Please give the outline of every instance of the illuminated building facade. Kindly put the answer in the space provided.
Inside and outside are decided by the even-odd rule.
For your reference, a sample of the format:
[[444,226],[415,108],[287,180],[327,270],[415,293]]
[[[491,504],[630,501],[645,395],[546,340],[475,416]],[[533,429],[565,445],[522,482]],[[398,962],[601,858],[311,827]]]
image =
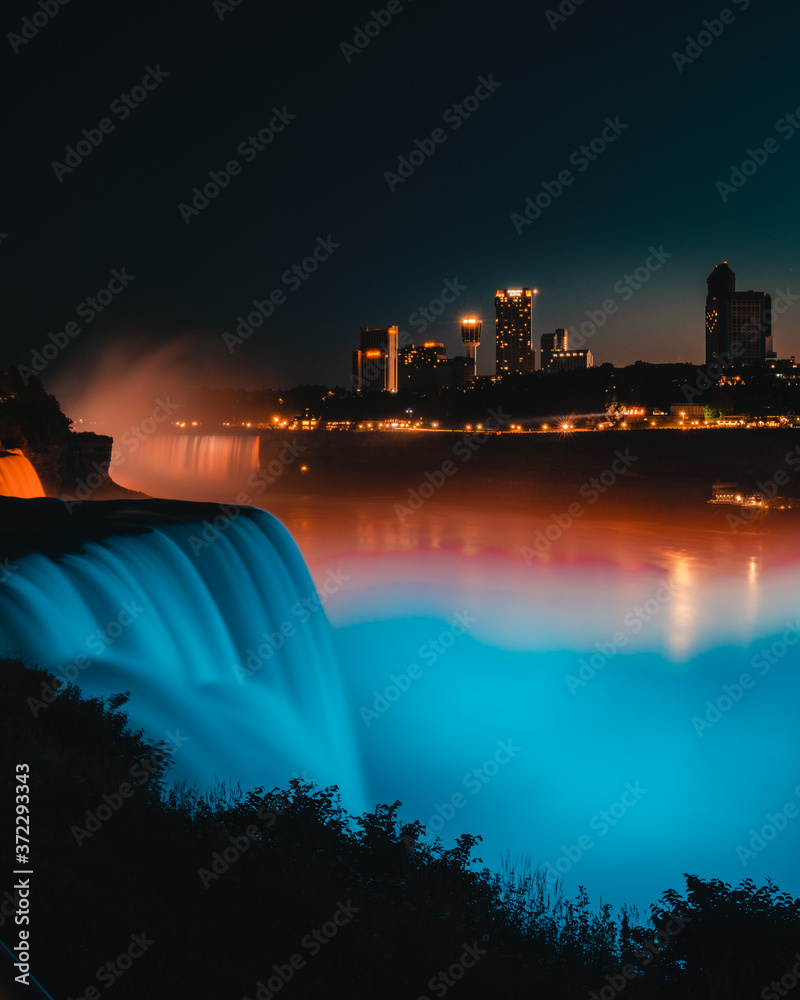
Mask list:
[[383,391],[396,392],[398,388],[398,326],[393,326],[386,328],[359,328],[359,348],[352,354],[352,380],[357,391]]
[[496,361],[495,372],[496,376],[515,374],[532,371],[535,367],[535,351],[531,348],[532,325],[532,290],[528,288],[497,290],[495,299],[496,313]]
[[585,349],[572,351],[566,350],[552,352],[549,366],[547,371],[551,373],[563,371],[585,370],[593,366],[593,358],[592,353],[588,350]]
[[401,349],[399,357],[399,388],[431,389],[447,387],[464,387],[474,379],[474,361],[466,356],[458,356],[451,359],[447,358],[444,343],[426,342],[421,347],[409,346]]
[[549,370],[551,362],[552,355],[554,351],[564,351],[567,349],[568,337],[567,329],[559,328],[553,333],[546,333],[541,336],[540,345],[541,370],[545,371]]
[[446,385],[449,380],[445,347],[443,343],[427,342],[421,346],[410,346],[401,348],[399,362],[399,384],[401,388],[434,388]]
[[462,341],[465,349],[465,357],[469,360],[468,373],[468,378],[474,379],[476,375],[476,352],[481,340],[482,322],[475,317],[462,319],[461,324]]
[[771,312],[771,295],[761,292],[747,291],[734,293],[730,303],[730,315],[731,349],[734,353],[734,359],[743,364],[756,364],[776,356],[772,349]]
[[568,342],[568,330],[559,327],[554,333],[543,334],[541,338],[541,361],[542,371],[549,372],[580,370],[584,370],[593,366],[593,356],[589,350],[570,350]]
[[717,265],[707,279],[708,290],[706,299],[705,324],[706,363],[739,364],[757,364],[775,356],[772,346],[771,311],[771,298],[769,294],[753,291],[739,292],[735,291],[735,274],[725,261]]

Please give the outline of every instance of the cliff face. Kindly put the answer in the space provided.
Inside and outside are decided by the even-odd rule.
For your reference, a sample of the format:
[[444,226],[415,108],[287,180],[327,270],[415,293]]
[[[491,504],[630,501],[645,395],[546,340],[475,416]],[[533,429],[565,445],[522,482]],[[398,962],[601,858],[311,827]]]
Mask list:
[[37,451],[26,451],[27,456],[37,472],[48,496],[74,495],[80,484],[96,489],[98,484],[102,486],[110,483],[107,477],[113,441],[111,437],[88,432],[70,433],[64,444],[47,445]]

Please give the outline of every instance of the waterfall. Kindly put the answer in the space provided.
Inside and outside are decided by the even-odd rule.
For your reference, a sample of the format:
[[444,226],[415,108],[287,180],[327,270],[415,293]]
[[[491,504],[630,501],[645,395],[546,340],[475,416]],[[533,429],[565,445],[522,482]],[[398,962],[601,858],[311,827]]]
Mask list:
[[13,497],[28,498],[44,497],[44,491],[38,475],[28,459],[17,448],[6,451],[0,452],[0,495]]
[[[330,627],[304,562],[292,538],[276,518],[260,510],[180,501],[103,501],[84,505],[71,512],[61,500],[0,500],[0,541],[8,561],[0,583],[0,647],[79,685],[84,694],[98,696],[129,689],[131,722],[152,737],[173,743],[176,774],[206,787],[217,776],[239,780],[243,787],[285,785],[297,774],[322,785],[338,784],[350,809],[366,808]],[[41,705],[31,705],[34,714],[47,710],[45,696]]]
[[257,435],[162,434],[142,439],[123,434],[112,455],[110,473],[115,481],[128,488],[160,496],[174,495],[199,497],[216,493],[222,488],[233,486],[238,489],[244,486],[248,477],[259,468],[259,439]]

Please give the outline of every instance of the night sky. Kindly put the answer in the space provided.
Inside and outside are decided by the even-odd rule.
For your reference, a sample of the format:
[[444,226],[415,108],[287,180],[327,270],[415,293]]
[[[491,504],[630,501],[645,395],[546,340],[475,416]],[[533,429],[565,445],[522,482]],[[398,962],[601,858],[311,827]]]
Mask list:
[[[475,313],[485,321],[478,372],[493,372],[494,292],[497,287],[538,286],[533,335],[579,324],[611,298],[619,309],[587,342],[597,363],[702,361],[705,278],[720,260],[729,260],[741,289],[800,291],[798,240],[800,130],[784,122],[800,105],[797,65],[799,5],[731,0],[727,25],[718,20],[724,3],[586,1],[551,26],[545,4],[392,1],[392,19],[363,49],[342,51],[372,19],[369,2],[332,4],[111,3],[71,0],[22,42],[23,19],[43,9],[29,0],[4,5],[6,179],[0,252],[5,278],[2,367],[25,363],[71,320],[81,329],[40,375],[47,388],[74,387],[108,347],[122,343],[142,356],[176,340],[202,381],[251,387],[346,383],[359,326],[396,324],[417,340],[442,340],[456,354],[459,316]],[[271,317],[231,353],[222,336],[276,288],[285,294]],[[515,227],[511,218],[566,169],[573,180],[530,225]],[[780,147],[723,201],[717,185],[771,137]],[[438,128],[442,142],[393,192],[385,175]],[[778,357],[800,354],[800,307],[793,307],[773,326]],[[233,159],[240,172],[196,215],[179,209]],[[413,314],[439,297],[448,280],[464,288],[436,322],[423,332]],[[633,295],[613,287],[651,258],[650,246],[672,254]],[[79,305],[108,285],[114,270],[134,277],[98,315]],[[53,166],[106,119],[102,142],[69,172]],[[338,245],[305,281],[281,277],[329,239]],[[601,134],[608,120],[625,125],[593,163],[577,152]],[[704,19],[722,32],[692,60],[674,58],[705,30]],[[451,109],[475,93],[481,78],[493,85],[466,119]],[[260,152],[247,142],[272,122],[283,127]],[[153,88],[136,108],[120,100],[143,84]]]

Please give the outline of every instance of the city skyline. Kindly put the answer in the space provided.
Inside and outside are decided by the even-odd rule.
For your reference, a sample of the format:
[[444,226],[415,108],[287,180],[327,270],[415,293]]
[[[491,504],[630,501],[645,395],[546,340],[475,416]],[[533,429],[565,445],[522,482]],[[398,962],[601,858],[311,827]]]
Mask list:
[[[476,351],[481,342],[482,318],[460,317],[461,342],[450,359],[444,341],[414,342],[408,331],[393,327],[360,331],[359,351],[354,351],[350,385],[357,389],[424,387],[465,384],[477,376]],[[599,311],[587,313],[588,319],[580,328],[559,327],[538,336],[534,328],[534,306],[540,289],[527,287],[498,289],[495,294],[494,378],[537,371],[551,372],[586,369],[594,365],[593,352],[583,346],[618,308],[614,300],[606,300]],[[779,358],[773,348],[772,323],[793,301],[781,295],[784,305],[773,309],[770,293],[735,290],[735,275],[726,260],[716,265],[706,280],[708,288],[705,309],[705,365],[722,361],[724,368],[737,364],[752,365]],[[642,274],[627,276],[630,291],[638,280],[641,285],[664,261],[654,252]],[[391,329],[401,348],[396,350],[392,375],[381,352]],[[420,311],[427,330],[445,310],[445,301],[439,300],[437,309]],[[382,368],[377,381],[361,367],[370,359]],[[467,360],[467,369],[454,373],[453,362]],[[374,334],[367,345],[364,332]],[[643,356],[635,360],[656,363]],[[374,348],[368,355],[366,347]]]
[[[88,2],[68,7],[9,54],[14,70],[7,111],[9,140],[16,151],[7,186],[16,193],[0,220],[2,260],[10,293],[3,301],[2,325],[15,350],[3,363],[25,363],[70,324],[79,329],[42,375],[51,391],[67,382],[73,389],[107,346],[133,341],[142,353],[186,342],[186,354],[225,384],[294,384],[305,381],[347,382],[353,330],[392,321],[416,339],[443,342],[454,355],[463,315],[490,316],[487,288],[539,286],[536,331],[580,327],[611,298],[619,307],[582,347],[618,366],[645,356],[658,362],[703,361],[696,320],[706,292],[696,281],[718,260],[736,260],[753,288],[794,295],[797,257],[795,108],[793,32],[800,10],[785,9],[782,32],[752,3],[695,57],[684,54],[713,13],[686,2],[595,9],[586,4],[552,24],[545,4],[519,10],[501,6],[488,24],[482,11],[447,2],[430,9],[406,4],[357,55],[340,48],[369,17],[357,3],[319,10],[310,23],[295,10],[265,11],[245,3],[225,13],[179,1],[160,13],[157,34],[145,12]],[[791,310],[774,325],[782,354],[800,354],[800,324]],[[20,0],[8,7],[8,32],[18,32],[29,7]],[[430,324],[421,315],[447,291],[453,304]],[[653,247],[665,260],[642,284],[635,277],[653,256]],[[489,344],[478,353],[478,374],[494,370]],[[708,143],[707,107],[713,106],[718,142]],[[263,38],[284,40],[265,61]],[[250,333],[245,322],[263,304]],[[359,156],[327,155],[349,147]],[[122,288],[113,272],[131,276]]]

